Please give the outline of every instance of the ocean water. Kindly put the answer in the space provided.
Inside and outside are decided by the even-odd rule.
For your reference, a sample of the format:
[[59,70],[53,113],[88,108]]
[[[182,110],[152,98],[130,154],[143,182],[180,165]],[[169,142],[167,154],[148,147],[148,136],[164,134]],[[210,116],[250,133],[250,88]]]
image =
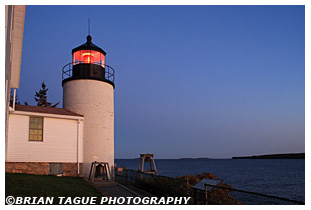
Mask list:
[[[301,201],[305,201],[305,159],[155,159],[156,166],[159,175],[174,177],[179,176],[200,174],[203,172],[213,173],[217,178],[223,180],[224,183],[230,184],[233,188],[238,189],[255,192],[286,198]],[[131,169],[137,170],[138,168],[139,159],[116,159],[115,162],[118,167],[127,167]]]

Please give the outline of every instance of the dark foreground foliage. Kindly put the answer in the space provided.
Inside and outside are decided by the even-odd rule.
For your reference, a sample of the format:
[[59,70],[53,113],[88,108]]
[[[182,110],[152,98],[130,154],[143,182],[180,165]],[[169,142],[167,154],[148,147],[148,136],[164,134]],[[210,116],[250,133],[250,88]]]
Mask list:
[[54,197],[54,203],[57,204],[58,202],[58,197],[101,197],[102,195],[91,185],[82,178],[78,177],[63,177],[40,175],[21,174],[5,173],[5,193],[6,197],[11,196],[18,197],[16,196],[27,197]]
[[[192,188],[198,182],[205,178],[212,179],[217,179],[213,174],[204,172],[205,173],[194,175],[190,175],[173,178],[169,177],[159,176],[147,176],[144,174],[137,174],[135,180],[134,185],[157,196],[165,197],[172,196],[176,197],[191,196],[190,204],[206,204],[205,192],[201,190],[196,190]],[[229,193],[232,188],[230,185],[221,182],[218,186],[222,188],[215,188],[211,189],[208,193],[208,204],[242,204],[241,202],[232,197]],[[188,181],[188,188],[187,185],[187,179]]]

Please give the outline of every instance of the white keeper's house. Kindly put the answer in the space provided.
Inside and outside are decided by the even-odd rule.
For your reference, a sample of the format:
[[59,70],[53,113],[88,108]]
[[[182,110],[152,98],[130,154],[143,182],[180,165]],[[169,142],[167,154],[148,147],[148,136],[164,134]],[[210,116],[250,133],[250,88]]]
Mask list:
[[73,176],[82,173],[77,171],[83,169],[83,124],[84,116],[59,108],[54,108],[34,106],[19,105],[15,105],[15,109],[10,108],[8,129],[9,127],[6,160],[6,172],[21,173],[44,174],[60,174]]
[[[6,87],[5,152],[5,172],[10,173],[25,173],[50,175],[81,176],[88,177],[92,165],[95,161],[105,163],[104,173],[108,174],[114,165],[114,69],[105,64],[106,52],[92,43],[92,37],[88,34],[86,43],[72,50],[72,61],[63,67],[62,72],[63,100],[63,108],[57,108],[21,105],[15,105],[15,93],[19,85],[25,10],[25,6],[6,6],[6,77]],[[14,89],[13,96],[13,105],[9,107],[10,89]],[[103,165],[95,165],[96,173],[103,173]]]

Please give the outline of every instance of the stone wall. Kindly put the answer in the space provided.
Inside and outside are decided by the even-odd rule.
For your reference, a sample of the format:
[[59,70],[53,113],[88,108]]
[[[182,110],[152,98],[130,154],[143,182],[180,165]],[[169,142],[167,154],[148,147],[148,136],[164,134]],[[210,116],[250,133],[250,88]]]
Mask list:
[[[49,175],[50,173],[50,163],[46,162],[6,162],[5,165],[5,172],[8,173],[24,173],[28,174],[45,175]],[[80,175],[77,174],[77,164],[75,163],[63,163],[63,176],[79,176],[82,174],[83,168],[82,169],[83,165],[82,163],[78,164],[80,165],[79,172],[80,170]]]
[[[78,176],[77,173],[77,164],[75,163],[64,163],[63,166],[63,175],[66,176]],[[83,169],[83,165],[81,162],[79,165],[79,170],[80,174],[79,176],[81,175],[82,176]]]

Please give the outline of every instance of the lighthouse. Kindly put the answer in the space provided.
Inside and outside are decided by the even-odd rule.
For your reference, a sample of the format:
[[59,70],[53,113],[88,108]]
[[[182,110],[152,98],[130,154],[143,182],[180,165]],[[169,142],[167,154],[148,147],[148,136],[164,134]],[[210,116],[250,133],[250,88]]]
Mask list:
[[63,98],[63,108],[76,113],[80,114],[84,116],[83,129],[83,137],[83,174],[85,178],[89,176],[91,166],[93,161],[102,162],[108,162],[111,169],[114,164],[114,86],[114,69],[106,64],[106,53],[104,50],[92,43],[92,37],[88,34],[86,43],[73,49],[72,50],[72,61],[63,67],[62,74]]

